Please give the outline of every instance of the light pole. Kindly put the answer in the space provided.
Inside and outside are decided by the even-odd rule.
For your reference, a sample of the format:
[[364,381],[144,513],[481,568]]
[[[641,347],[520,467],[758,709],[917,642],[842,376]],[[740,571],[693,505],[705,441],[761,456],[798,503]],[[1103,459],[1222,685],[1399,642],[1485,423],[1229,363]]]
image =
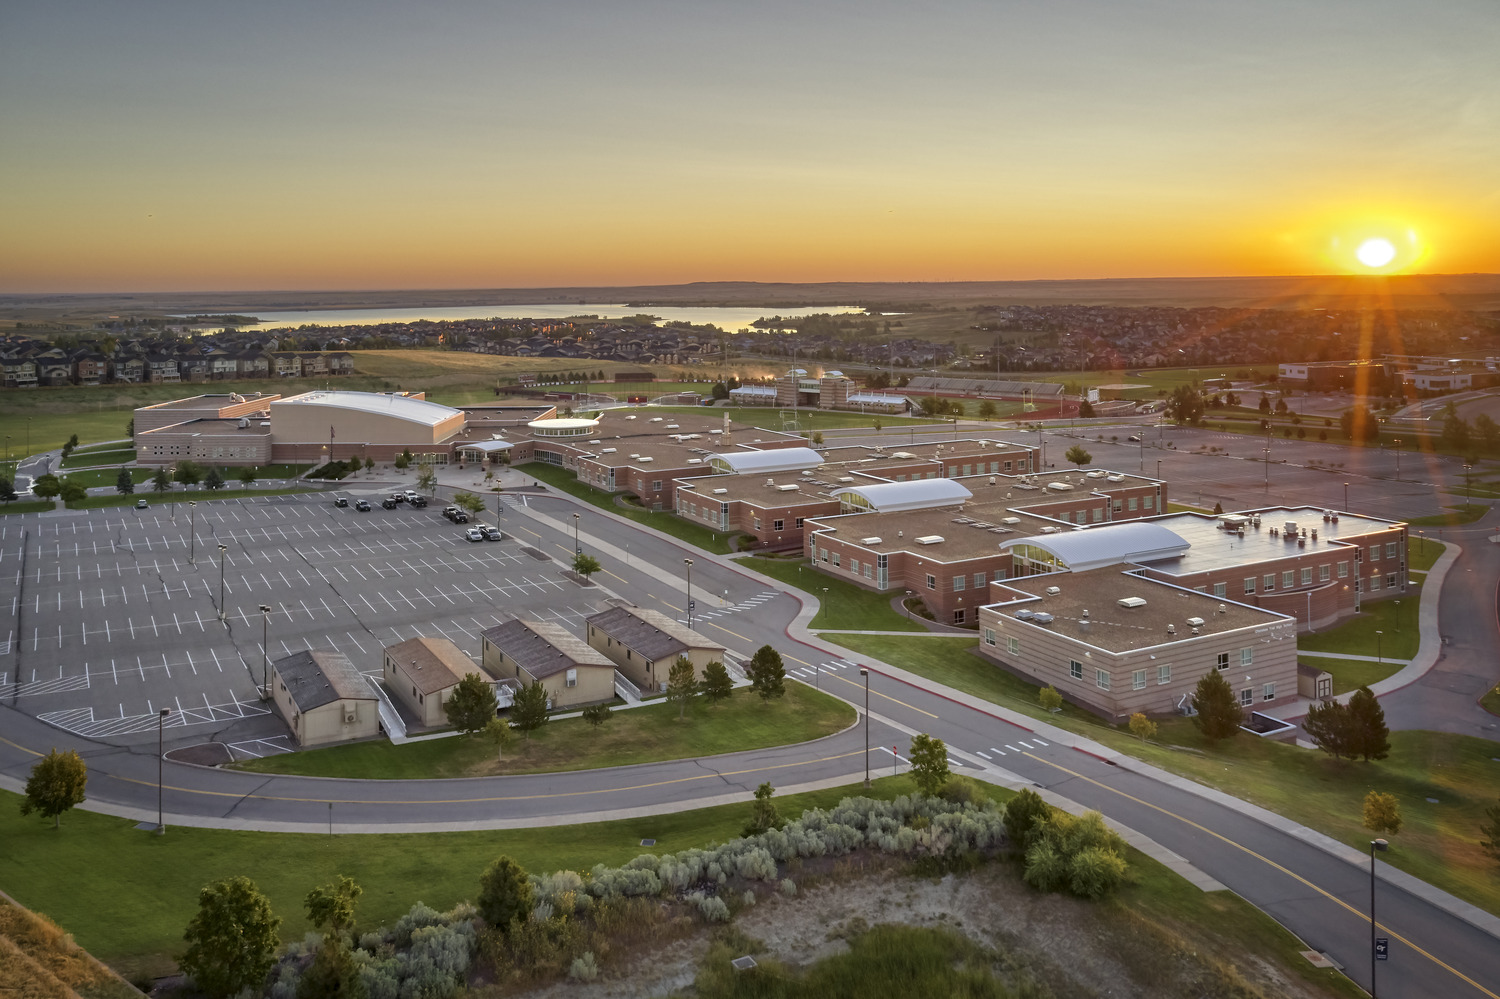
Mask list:
[[581,546],[579,538],[579,531],[580,515],[575,512],[573,516],[575,531],[575,555],[581,555]]
[[1269,447],[1270,439],[1268,434],[1267,442],[1267,446],[1262,449],[1265,456],[1265,484],[1264,488],[1268,491],[1269,485],[1269,466],[1271,459],[1271,448]]
[[694,561],[685,558],[684,561],[686,576],[687,588],[687,625],[691,630],[693,622],[692,620],[694,605],[692,596],[691,581],[691,568]]
[[164,757],[163,748],[163,738],[164,720],[171,713],[171,708],[165,707],[158,711],[158,824],[157,831],[158,835],[164,834],[165,830],[163,818],[163,761]]
[[195,564],[195,515],[196,501],[189,501],[190,513],[190,556],[189,560],[190,564]]
[[27,420],[26,441],[26,454],[30,455],[30,433],[32,418],[28,416]]
[[1378,664],[1383,664],[1383,630],[1376,630],[1377,642],[1377,660]]
[[1386,851],[1388,847],[1388,841],[1382,837],[1370,841],[1370,925],[1371,947],[1370,959],[1371,975],[1371,984],[1370,991],[1371,999],[1376,999],[1377,995],[1376,981],[1377,969],[1377,926],[1375,910],[1375,855],[1377,851],[1382,852]]
[[912,590],[908,589],[905,592],[905,600],[903,603],[903,608],[906,612],[909,619],[913,619],[912,611],[909,604],[912,594]]
[[269,680],[268,620],[271,607],[266,604],[260,604],[259,608],[263,616],[263,683],[261,693],[261,701],[268,700],[270,695]]
[[1156,477],[1159,481],[1161,478],[1161,466],[1162,462],[1160,458],[1156,460],[1157,469],[1157,473]]
[[1349,509],[1348,500],[1348,488],[1349,484],[1347,481],[1343,483],[1344,497],[1343,510],[1347,513]]
[[1470,505],[1471,495],[1472,479],[1470,473],[1473,465],[1467,462],[1463,464],[1466,483],[1466,506]]
[[1419,551],[1421,554],[1425,554],[1425,531],[1419,531]]
[[227,549],[227,544],[218,544],[220,571],[219,618],[221,622],[225,622],[226,616],[224,594],[225,590],[224,571]]
[[869,670],[861,666],[860,675],[864,681],[865,689],[865,716],[864,720],[865,738],[865,779],[864,784],[865,788],[870,788],[869,755]]
[[1395,439],[1391,442],[1395,450],[1396,470],[1396,478],[1399,483],[1401,478],[1400,467],[1400,458],[1402,439]]

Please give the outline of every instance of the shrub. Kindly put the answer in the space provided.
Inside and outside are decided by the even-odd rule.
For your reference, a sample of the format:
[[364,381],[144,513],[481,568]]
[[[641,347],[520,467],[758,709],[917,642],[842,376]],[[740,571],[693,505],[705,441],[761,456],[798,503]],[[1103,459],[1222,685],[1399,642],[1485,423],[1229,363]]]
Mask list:
[[708,922],[727,922],[731,916],[726,903],[719,896],[694,893],[693,901],[701,916]]
[[587,951],[571,963],[569,970],[569,977],[574,980],[586,982],[592,981],[598,976],[598,969],[595,957],[592,951]]
[[1024,852],[1031,846],[1035,828],[1051,814],[1052,808],[1035,792],[1030,789],[1024,789],[1006,804],[1004,822],[1006,836],[1014,848]]
[[780,884],[778,890],[784,895],[788,897],[794,897],[797,893],[797,887],[793,880],[789,879],[783,879]]

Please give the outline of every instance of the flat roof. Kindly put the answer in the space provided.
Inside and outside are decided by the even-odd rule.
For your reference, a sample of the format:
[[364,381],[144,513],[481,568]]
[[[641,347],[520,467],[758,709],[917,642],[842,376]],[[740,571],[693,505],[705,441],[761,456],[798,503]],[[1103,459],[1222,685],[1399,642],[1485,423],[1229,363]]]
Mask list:
[[[1165,574],[1184,576],[1261,563],[1291,556],[1323,553],[1333,559],[1352,559],[1353,546],[1369,543],[1369,535],[1390,532],[1394,540],[1399,523],[1360,515],[1339,512],[1339,522],[1325,521],[1323,509],[1310,507],[1274,507],[1237,513],[1261,516],[1261,527],[1246,526],[1243,539],[1234,532],[1219,529],[1220,519],[1214,515],[1179,513],[1153,518],[1150,522],[1166,528],[1186,540],[1192,547],[1180,556],[1149,562],[1151,570]],[[1281,529],[1290,520],[1308,529],[1308,538],[1302,547],[1286,536],[1272,537],[1271,528]],[[1310,536],[1314,529],[1319,533],[1316,541]]]
[[[1245,643],[1282,640],[1295,642],[1296,620],[1288,616],[1148,579],[1112,566],[1075,573],[1053,573],[1024,577],[991,586],[991,593],[1006,593],[1013,598],[984,605],[1003,616],[1005,630],[1033,628],[1053,632],[1097,648],[1116,653],[1163,646],[1197,637],[1253,628],[1245,637]],[[1054,619],[1048,626],[1015,619],[1017,610],[1050,613]],[[1118,599],[1140,597],[1145,605],[1131,608],[1120,607]],[[1189,618],[1203,618],[1199,636],[1193,636]],[[1176,635],[1167,633],[1168,624],[1175,626]],[[1047,594],[1046,589],[1056,586],[1058,594]],[[1087,624],[1083,621],[1083,610],[1088,610]],[[1161,663],[1171,662],[1165,653]]]
[[[998,520],[978,516],[967,508],[962,512],[952,509],[939,509],[816,516],[807,521],[807,530],[821,547],[825,541],[836,541],[862,548],[874,553],[910,552],[940,563],[951,564],[991,555],[1001,555],[1000,543],[1034,530],[1043,523],[1033,519],[1030,525],[1003,525]],[[917,544],[918,537],[943,539],[929,544]],[[865,543],[872,538],[879,538],[877,542]]]
[[319,406],[374,415],[387,415],[434,428],[455,416],[462,416],[462,411],[435,403],[400,395],[334,390],[317,390],[275,401],[273,406]]
[[[742,501],[765,507],[786,507],[804,503],[837,503],[824,479],[802,476],[796,472],[762,476],[712,475],[679,479],[679,489],[689,487],[678,495],[699,496],[710,502]],[[780,490],[774,487],[796,485],[796,490]]]
[[280,394],[253,393],[248,395],[233,393],[211,393],[144,406],[139,408],[152,410],[184,408],[188,409],[201,408],[208,406],[220,407],[245,403],[267,403],[281,399]]

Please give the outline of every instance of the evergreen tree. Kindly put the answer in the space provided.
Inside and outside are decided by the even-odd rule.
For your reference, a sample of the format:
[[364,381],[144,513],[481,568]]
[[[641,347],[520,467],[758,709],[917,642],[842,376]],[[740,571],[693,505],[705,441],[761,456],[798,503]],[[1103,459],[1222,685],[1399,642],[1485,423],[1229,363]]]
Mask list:
[[241,483],[246,486],[250,486],[258,479],[254,468],[248,466],[241,469],[238,474],[238,478]]
[[1323,704],[1311,704],[1302,726],[1309,737],[1320,749],[1338,759],[1353,759],[1358,753],[1358,739],[1348,706],[1336,700]]
[[516,692],[510,712],[510,720],[513,727],[523,732],[528,742],[530,732],[539,728],[548,721],[548,697],[545,688],[539,683],[524,685]]
[[152,480],[153,490],[159,493],[164,493],[171,489],[171,479],[165,468],[158,468]]
[[14,483],[11,477],[0,475],[0,501],[7,504],[15,501],[18,497],[14,487]]
[[533,888],[524,869],[507,856],[500,856],[482,873],[477,903],[481,915],[490,927],[508,934],[513,926],[525,921],[529,916],[533,907]]
[[1052,809],[1037,793],[1029,788],[1024,788],[1006,804],[1004,818],[1006,835],[1013,848],[1023,852],[1027,850],[1035,838],[1035,829],[1050,816]]
[[758,693],[765,702],[775,697],[780,697],[784,695],[785,672],[782,658],[777,650],[768,644],[758,649],[748,664],[748,668],[752,689]]
[[704,677],[701,688],[703,694],[712,704],[728,698],[733,694],[733,684],[726,668],[722,662],[716,660],[707,664],[704,670]]
[[494,688],[477,673],[470,672],[461,679],[443,705],[448,720],[457,730],[466,735],[472,735],[483,730],[490,720],[496,716],[498,706]]
[[1195,726],[1211,742],[1235,736],[1238,732],[1242,719],[1242,711],[1233,691],[1218,670],[1210,669],[1196,684],[1193,702],[1197,712],[1193,719]]
[[746,837],[755,836],[773,829],[780,829],[784,824],[772,799],[775,788],[768,782],[762,782],[754,793],[755,802],[750,822],[742,829],[742,835]]
[[678,656],[670,668],[666,693],[667,701],[679,704],[679,722],[684,718],[686,705],[698,692],[698,685],[696,679],[696,672],[690,660],[683,656]]
[[1390,748],[1388,727],[1385,720],[1384,711],[1371,691],[1365,686],[1361,686],[1350,698],[1348,708],[1351,724],[1356,740],[1354,749],[1365,761],[1387,759]]
[[207,490],[214,491],[224,488],[225,480],[220,470],[217,466],[211,466],[208,471],[203,482]]
[[129,495],[133,493],[135,487],[131,471],[127,468],[122,467],[117,475],[116,488],[118,493],[122,495]]
[[1482,837],[1480,844],[1481,849],[1493,860],[1500,864],[1500,799],[1486,809],[1484,813],[1485,820],[1480,826],[1480,833]]
[[596,730],[612,716],[612,710],[608,704],[595,704],[586,707],[582,710],[581,717]]

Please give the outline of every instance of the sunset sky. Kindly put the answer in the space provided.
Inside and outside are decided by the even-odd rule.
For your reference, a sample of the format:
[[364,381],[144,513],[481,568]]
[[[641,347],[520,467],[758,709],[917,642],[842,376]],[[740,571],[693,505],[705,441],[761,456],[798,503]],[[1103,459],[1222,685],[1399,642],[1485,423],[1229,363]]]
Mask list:
[[1493,0],[1053,0],[1049,2],[497,2],[55,0],[4,5],[0,23],[0,292],[667,284],[699,280],[948,280],[1333,273],[1364,270],[1355,253],[1369,239],[1390,241],[1393,272],[1500,272],[1500,4]]

